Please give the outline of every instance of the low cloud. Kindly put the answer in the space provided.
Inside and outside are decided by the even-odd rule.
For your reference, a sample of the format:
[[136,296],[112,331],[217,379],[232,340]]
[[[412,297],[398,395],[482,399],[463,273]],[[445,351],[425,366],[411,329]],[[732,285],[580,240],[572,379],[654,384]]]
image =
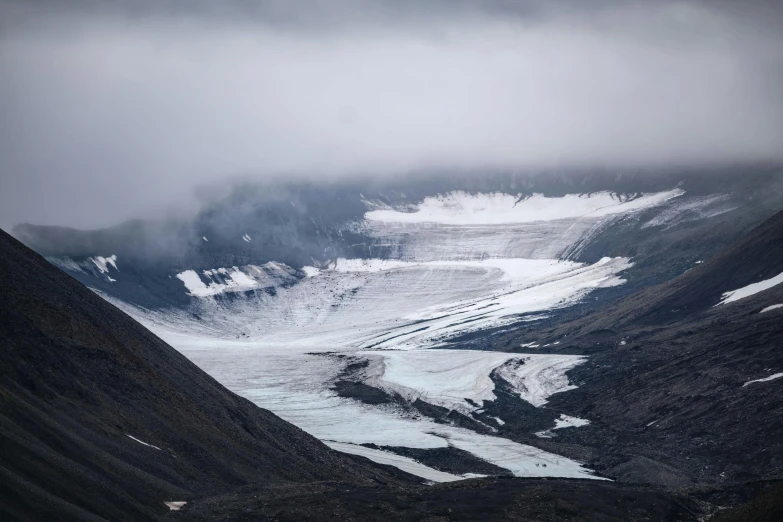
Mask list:
[[504,168],[706,165],[734,162],[781,160],[783,147],[783,41],[779,29],[779,9],[771,2],[742,3],[685,1],[643,2],[547,2],[399,2],[338,0],[334,2],[120,2],[108,9],[103,2],[7,2],[0,11],[0,142],[0,227],[21,221],[89,227],[114,223],[190,201],[195,186],[245,179],[279,180],[374,176],[431,169],[486,170]]

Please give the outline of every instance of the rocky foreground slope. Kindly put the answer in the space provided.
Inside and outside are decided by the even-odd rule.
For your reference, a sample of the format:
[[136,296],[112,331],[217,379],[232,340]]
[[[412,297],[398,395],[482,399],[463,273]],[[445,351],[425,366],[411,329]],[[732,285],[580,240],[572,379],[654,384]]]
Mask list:
[[0,425],[2,489],[0,508],[1,519],[88,519],[132,520],[153,519],[169,511],[163,502],[188,500],[257,482],[268,484],[341,480],[360,486],[396,481],[393,476],[333,451],[295,426],[233,394],[140,325],[6,234],[0,231]]

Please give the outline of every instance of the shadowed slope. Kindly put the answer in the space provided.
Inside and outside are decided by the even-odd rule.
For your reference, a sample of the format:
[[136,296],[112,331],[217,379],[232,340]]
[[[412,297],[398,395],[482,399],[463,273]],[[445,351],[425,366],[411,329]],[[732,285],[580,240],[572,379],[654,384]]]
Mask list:
[[368,484],[374,475],[390,477],[332,450],[293,425],[231,393],[142,326],[0,230],[0,445],[0,474],[3,487],[0,505],[1,518],[89,519],[98,516],[116,520],[145,519],[168,511],[163,502],[213,494],[253,482],[312,481],[332,479]]

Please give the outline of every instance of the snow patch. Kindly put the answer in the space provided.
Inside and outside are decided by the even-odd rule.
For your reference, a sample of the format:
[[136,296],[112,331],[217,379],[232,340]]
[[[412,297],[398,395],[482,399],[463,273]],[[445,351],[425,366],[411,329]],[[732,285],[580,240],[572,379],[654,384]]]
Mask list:
[[108,257],[98,256],[90,258],[90,259],[95,265],[101,273],[108,273],[109,271],[108,265],[112,266],[116,270],[118,270],[116,263],[117,258],[116,254]]
[[579,427],[584,426],[590,424],[590,420],[569,416],[562,413],[559,418],[555,420],[555,427],[552,429],[559,429],[573,427]]
[[164,501],[164,504],[172,511],[179,511],[183,506],[187,504],[187,502],[185,501]]
[[575,388],[569,382],[564,372],[585,361],[586,357],[569,355],[531,354],[531,355],[471,350],[453,350],[430,349],[405,351],[359,351],[357,355],[367,357],[370,363],[365,370],[364,383],[397,394],[412,402],[417,399],[453,410],[468,414],[477,410],[484,401],[494,401],[496,397],[493,392],[495,386],[490,376],[494,372],[510,384],[519,393],[521,398],[536,406],[544,405],[548,397],[555,393]]
[[331,441],[323,441],[326,445],[335,450],[346,453],[363,456],[379,464],[390,465],[416,476],[420,477],[432,482],[451,482],[484,475],[469,474],[461,476],[440,471],[425,465],[413,459],[390,452],[366,447],[354,444]]
[[269,262],[261,266],[247,265],[242,267],[220,268],[201,271],[201,276],[194,270],[187,270],[175,275],[184,283],[189,295],[196,297],[208,297],[231,292],[242,292],[262,288],[273,287],[294,282],[298,279],[295,270],[281,263]]
[[754,295],[777,285],[783,283],[783,272],[774,277],[763,281],[762,281],[748,285],[739,289],[723,293],[720,304],[727,304]]
[[251,237],[247,234],[243,234],[242,239],[246,242],[251,242]]
[[678,188],[666,192],[643,194],[635,198],[624,199],[610,192],[601,192],[590,194],[569,194],[562,197],[549,198],[537,193],[527,197],[496,192],[474,194],[458,191],[427,198],[417,205],[415,212],[403,212],[391,209],[371,210],[365,214],[365,220],[392,223],[435,223],[453,225],[478,225],[526,223],[557,220],[589,216],[598,217],[639,210],[660,204],[685,193]]
[[743,384],[743,387],[747,386],[750,384],[755,383],[766,382],[774,380],[783,377],[783,372],[779,373],[773,374],[767,377],[749,381]]
[[777,305],[772,305],[765,308],[760,311],[759,313],[764,313],[777,309],[783,308],[783,304],[775,304]]
[[162,449],[158,447],[147,443],[129,434],[126,434],[126,436],[135,441],[139,443],[157,450],[161,450]]
[[566,372],[587,360],[586,356],[566,355],[545,355],[529,355],[520,359],[512,359],[495,370],[496,374],[510,384],[519,394],[522,399],[537,407],[543,406],[551,395],[577,388],[577,386],[569,382]]
[[208,239],[204,236],[202,236],[203,241],[208,242]]

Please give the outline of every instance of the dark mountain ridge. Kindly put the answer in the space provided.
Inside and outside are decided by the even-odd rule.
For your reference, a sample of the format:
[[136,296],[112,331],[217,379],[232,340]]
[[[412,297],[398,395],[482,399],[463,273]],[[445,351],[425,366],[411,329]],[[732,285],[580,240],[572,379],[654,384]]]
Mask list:
[[211,377],[130,318],[0,230],[0,438],[2,442],[3,516],[26,518],[31,512],[48,519],[88,519],[137,520],[154,518],[168,511],[162,501],[189,499],[256,482],[343,480],[356,484],[396,480],[390,475],[356,463],[355,459],[333,451],[305,432],[226,390]]

